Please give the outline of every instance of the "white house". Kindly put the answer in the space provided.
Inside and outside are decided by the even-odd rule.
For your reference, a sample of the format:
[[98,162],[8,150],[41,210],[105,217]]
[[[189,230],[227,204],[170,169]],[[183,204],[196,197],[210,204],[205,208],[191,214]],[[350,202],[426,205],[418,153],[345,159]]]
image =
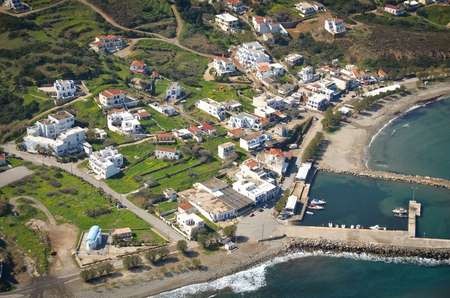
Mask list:
[[47,150],[57,156],[63,156],[69,154],[78,153],[83,151],[83,143],[85,143],[85,130],[79,127],[72,127],[74,124],[74,116],[65,111],[61,111],[49,115],[47,119],[37,121],[34,126],[27,128],[27,136],[24,137],[24,145],[27,151],[32,152],[37,152],[40,150]]
[[106,179],[117,174],[121,171],[121,167],[123,166],[123,156],[118,151],[118,150],[110,146],[103,149],[99,151],[93,152],[89,157],[89,167],[93,170],[95,174],[103,179]]
[[243,14],[247,9],[247,8],[243,3],[241,0],[225,0],[225,4],[228,9],[238,14]]
[[228,121],[228,126],[233,129],[236,128],[246,128],[250,129],[259,130],[261,129],[261,123],[260,118],[254,115],[245,112],[241,112],[241,113],[234,115],[231,116]]
[[140,123],[130,112],[123,110],[117,110],[109,113],[107,117],[107,125],[108,129],[112,131],[117,133],[130,135],[137,134],[141,132],[141,128]]
[[181,85],[177,82],[172,82],[167,89],[165,99],[169,101],[177,101],[181,99],[185,96],[184,90]]
[[271,148],[262,152],[257,155],[257,159],[263,163],[266,168],[274,172],[281,177],[285,174],[289,165],[288,158],[289,160],[290,155],[288,152],[284,152],[280,149],[275,148]]
[[285,71],[284,67],[281,64],[277,63],[267,63],[263,62],[265,63],[258,63],[256,69],[256,77],[261,80],[272,78],[280,77],[280,76],[284,75]]
[[9,9],[14,10],[22,10],[26,8],[27,8],[27,4],[26,6],[21,0],[6,0],[3,2],[3,6]]
[[101,105],[104,109],[119,108],[123,107],[130,108],[136,106],[139,102],[133,98],[129,97],[127,91],[118,89],[106,89],[99,94],[99,101]]
[[386,4],[384,8],[384,11],[395,16],[400,16],[406,13],[403,7],[399,5]]
[[260,133],[256,132],[258,133],[252,133],[241,137],[240,140],[240,144],[239,146],[243,149],[247,151],[251,151],[261,147],[263,146],[267,139],[267,135]]
[[56,93],[56,99],[59,100],[64,101],[72,98],[75,97],[76,91],[76,86],[74,81],[72,80],[56,80],[53,85],[54,88]]
[[343,20],[342,19],[338,19],[335,18],[331,19],[326,19],[324,24],[325,30],[334,35],[337,35],[342,34],[346,32],[345,24]]
[[294,66],[299,65],[304,61],[304,57],[301,55],[297,53],[292,53],[288,55],[284,58],[284,60],[288,66]]
[[113,53],[125,47],[127,43],[125,39],[120,36],[112,35],[100,35],[95,38],[94,42],[91,43],[90,46],[94,51],[98,52],[102,52]]
[[298,74],[299,78],[305,83],[311,82],[317,80],[319,76],[315,74],[314,69],[312,66],[305,66],[307,67],[303,67],[302,69]]
[[169,116],[174,116],[178,114],[178,113],[174,107],[169,105],[161,105],[157,102],[154,102],[149,104],[149,106],[153,109],[162,114],[171,117]]
[[235,57],[238,63],[244,68],[250,70],[256,67],[258,63],[262,63],[266,62],[267,63],[271,62],[271,58],[265,51],[264,47],[260,43],[255,41],[256,42],[251,42],[245,43],[238,47],[235,53]]
[[239,19],[232,15],[228,13],[222,13],[224,14],[220,14],[216,15],[215,20],[216,25],[223,31],[229,33],[233,33],[239,30]]
[[212,66],[213,68],[216,72],[218,76],[221,76],[235,73],[237,71],[236,70],[235,66],[230,58],[219,57],[215,57],[217,58],[214,58]]
[[133,60],[131,64],[130,65],[130,70],[132,73],[139,74],[144,74],[148,72],[148,69],[146,63],[142,60]]
[[325,110],[329,103],[329,101],[326,95],[318,93],[313,93],[312,95],[308,96],[308,98],[306,101],[306,107],[309,109],[321,111],[321,110]]
[[295,7],[299,12],[301,16],[307,17],[311,16],[317,13],[315,6],[310,3],[306,2],[300,2],[295,5]]
[[231,142],[226,142],[228,143],[225,143],[218,145],[218,157],[224,160],[231,158],[235,156],[235,144]]
[[160,146],[155,149],[154,154],[157,159],[177,160],[181,158],[180,154],[176,148],[172,147],[160,147]]
[[288,33],[284,27],[279,23],[272,20],[271,18],[267,17],[257,16],[253,16],[252,19],[252,24],[254,28],[256,33],[261,34],[272,34],[276,33],[284,35],[288,35]]
[[248,198],[258,204],[266,202],[279,196],[280,192],[280,188],[277,186],[264,180],[251,178],[244,178],[246,179],[241,179],[233,183],[233,189],[242,195]]
[[225,107],[220,103],[209,98],[204,98],[206,99],[198,100],[196,103],[196,107],[201,110],[218,119],[222,121],[223,120],[225,119],[226,115]]
[[178,213],[176,219],[178,225],[181,231],[185,233],[188,239],[191,240],[200,229],[204,227],[204,223],[203,219],[194,213],[188,213],[184,212],[182,213]]

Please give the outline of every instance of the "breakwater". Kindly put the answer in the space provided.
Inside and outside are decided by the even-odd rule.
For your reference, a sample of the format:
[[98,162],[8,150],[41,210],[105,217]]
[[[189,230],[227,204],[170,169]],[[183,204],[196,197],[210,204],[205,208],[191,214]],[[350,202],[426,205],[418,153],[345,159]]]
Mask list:
[[288,246],[287,251],[291,253],[299,251],[310,252],[320,251],[336,253],[345,253],[368,254],[389,258],[394,257],[416,258],[429,259],[441,261],[450,261],[450,248],[407,247],[373,243],[368,243],[322,239],[294,239]]
[[439,178],[426,176],[414,175],[402,174],[398,173],[381,171],[373,170],[340,170],[323,167],[320,167],[319,170],[326,172],[332,173],[363,177],[378,179],[397,182],[412,183],[442,188],[450,189],[450,180]]

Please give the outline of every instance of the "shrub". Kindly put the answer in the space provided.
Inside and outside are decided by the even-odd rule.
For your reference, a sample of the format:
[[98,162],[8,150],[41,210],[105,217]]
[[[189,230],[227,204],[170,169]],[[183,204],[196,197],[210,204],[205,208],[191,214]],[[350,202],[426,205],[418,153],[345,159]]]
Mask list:
[[112,212],[110,208],[102,207],[97,207],[95,208],[86,210],[86,212],[85,212],[87,216],[95,218],[96,217],[103,215],[108,214]]
[[187,242],[184,240],[179,240],[177,243],[177,250],[182,253],[185,254],[188,248]]
[[126,256],[123,260],[122,259],[124,268],[128,270],[142,266],[142,260],[140,256],[136,255],[132,255],[130,256]]
[[59,181],[55,180],[51,180],[49,183],[50,185],[56,188],[58,188],[62,186],[62,185]]

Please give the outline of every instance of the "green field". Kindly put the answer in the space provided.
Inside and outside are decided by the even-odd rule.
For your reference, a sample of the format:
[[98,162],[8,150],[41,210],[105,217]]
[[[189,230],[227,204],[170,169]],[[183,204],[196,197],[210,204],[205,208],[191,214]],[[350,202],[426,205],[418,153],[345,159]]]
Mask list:
[[[123,227],[138,228],[149,229],[149,225],[132,213],[125,209],[117,209],[110,202],[100,191],[80,179],[65,172],[45,167],[38,167],[35,171],[34,175],[19,182],[0,189],[8,197],[13,197],[19,195],[28,195],[37,198],[44,204],[60,223],[69,223],[73,224],[82,230],[87,230],[93,225],[99,225],[103,229],[111,229]],[[85,212],[95,208],[105,208],[110,210],[109,213],[95,217],[90,217]],[[161,238],[155,234],[155,242],[162,242]]]
[[19,216],[13,216],[12,214],[4,216],[0,216],[0,232],[11,245],[17,246],[17,248],[25,253],[36,262],[36,267],[39,273],[45,273],[48,268],[48,260],[50,248],[41,236],[41,234],[28,228],[26,224],[31,218],[46,219],[45,215],[40,211],[28,205],[19,205]]
[[166,201],[156,204],[156,210],[160,213],[164,213],[173,210],[177,209],[178,203],[177,201]]
[[438,5],[440,6],[429,6],[421,8],[417,11],[417,14],[436,24],[444,26],[447,26],[450,22],[450,6],[444,6]]

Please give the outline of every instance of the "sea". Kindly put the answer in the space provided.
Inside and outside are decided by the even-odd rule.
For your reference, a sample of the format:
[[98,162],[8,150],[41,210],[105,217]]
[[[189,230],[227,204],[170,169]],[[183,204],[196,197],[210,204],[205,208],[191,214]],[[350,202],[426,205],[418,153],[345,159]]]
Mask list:
[[[160,297],[351,297],[373,297],[450,298],[450,263],[439,263],[431,260],[412,258],[384,258],[368,255],[346,254],[332,254],[321,252],[314,253],[296,253],[274,259],[249,269],[211,282],[192,285],[161,294]],[[322,173],[316,176],[311,192],[311,197],[327,200],[326,209],[304,219],[304,225],[326,226],[330,223],[349,226],[358,224],[364,227],[378,225],[393,229],[406,229],[407,224],[406,219],[393,217],[391,211],[394,207],[407,207],[408,201],[413,198],[422,203],[422,215],[418,220],[418,237],[450,238],[450,191],[421,185],[391,182],[351,176]],[[450,179],[450,98],[423,106],[418,106],[391,122],[379,132],[370,145],[368,165],[373,168],[404,173],[434,176]]]

